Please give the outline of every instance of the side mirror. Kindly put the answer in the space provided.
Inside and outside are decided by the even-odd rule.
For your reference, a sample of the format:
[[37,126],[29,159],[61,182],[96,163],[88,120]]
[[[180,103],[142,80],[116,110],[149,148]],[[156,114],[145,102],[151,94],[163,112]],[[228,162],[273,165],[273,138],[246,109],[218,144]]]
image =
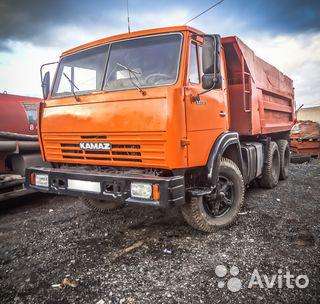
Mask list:
[[50,91],[50,73],[51,72],[47,71],[44,76],[42,80],[42,85],[41,83],[43,95],[44,100],[45,99],[47,99]]
[[203,89],[208,90],[214,89],[221,88],[222,82],[221,72],[220,67],[220,62],[221,40],[220,35],[204,35],[204,41],[202,51],[202,70],[203,68],[202,85]]

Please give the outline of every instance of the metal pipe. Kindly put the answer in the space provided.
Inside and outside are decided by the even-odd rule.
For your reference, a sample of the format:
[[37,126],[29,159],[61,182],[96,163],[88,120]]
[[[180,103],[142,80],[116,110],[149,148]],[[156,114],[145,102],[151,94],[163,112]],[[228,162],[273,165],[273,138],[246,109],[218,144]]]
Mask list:
[[4,132],[0,131],[0,139],[3,138],[17,140],[37,141],[38,140],[38,136],[36,135],[29,135],[16,133],[10,132]]
[[27,167],[38,166],[45,166],[45,165],[41,157],[40,153],[35,153],[31,154],[15,154],[10,158],[12,166],[12,169],[15,174],[19,174],[23,176],[25,175],[25,170]]
[[10,153],[15,151],[16,149],[16,142],[14,141],[0,141],[0,152],[8,152]]
[[19,152],[32,151],[39,151],[40,147],[38,142],[28,141],[18,141],[16,142],[19,150]]
[[16,151],[16,149],[19,153],[22,152],[39,151],[40,149],[39,143],[38,142],[30,141],[1,141],[0,139],[0,152],[4,152],[11,153]]

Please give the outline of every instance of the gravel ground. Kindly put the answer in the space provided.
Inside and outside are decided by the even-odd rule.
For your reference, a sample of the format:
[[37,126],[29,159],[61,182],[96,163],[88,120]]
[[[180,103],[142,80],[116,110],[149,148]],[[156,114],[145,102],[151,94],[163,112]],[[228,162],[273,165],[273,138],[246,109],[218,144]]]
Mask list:
[[[92,212],[74,198],[37,195],[2,205],[0,219],[0,303],[131,303],[257,303],[320,303],[320,243],[320,160],[306,164],[292,165],[289,180],[280,183],[276,189],[266,191],[253,186],[246,193],[246,203],[236,221],[231,227],[209,235],[198,232],[187,226],[178,210],[163,211],[158,209],[129,207],[104,215]],[[308,286],[302,289],[297,287],[292,279],[293,288],[288,288],[283,274],[288,270],[295,277],[306,274],[310,280]],[[77,287],[54,288],[51,284],[59,284],[65,277],[78,281]],[[254,269],[258,271],[263,289],[258,284],[249,289],[248,285]],[[219,278],[215,271],[217,265],[224,265],[229,270],[225,277]],[[273,275],[277,275],[274,288],[267,288],[265,279],[271,280]],[[138,247],[126,253],[123,249],[133,245]],[[243,289],[236,291],[237,286],[241,281]],[[301,277],[299,281],[302,286],[305,282]],[[281,277],[283,287],[279,288]]]

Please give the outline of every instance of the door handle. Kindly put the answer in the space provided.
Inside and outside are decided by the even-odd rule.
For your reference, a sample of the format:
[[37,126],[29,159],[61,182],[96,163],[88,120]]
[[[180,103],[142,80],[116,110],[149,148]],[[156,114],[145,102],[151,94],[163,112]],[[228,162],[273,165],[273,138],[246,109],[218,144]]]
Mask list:
[[195,104],[199,104],[201,101],[199,95],[194,95],[196,96],[192,96],[192,102],[197,103]]
[[207,103],[201,100],[199,95],[195,95],[197,96],[193,96],[191,100],[191,102],[195,103],[197,105],[203,105]]
[[194,103],[199,106],[202,105],[208,104],[206,103],[208,102],[204,101],[201,100],[199,95],[195,95],[197,96],[193,96],[191,100],[192,103]]
[[225,117],[226,116],[226,112],[222,111],[220,111],[219,114],[221,117]]

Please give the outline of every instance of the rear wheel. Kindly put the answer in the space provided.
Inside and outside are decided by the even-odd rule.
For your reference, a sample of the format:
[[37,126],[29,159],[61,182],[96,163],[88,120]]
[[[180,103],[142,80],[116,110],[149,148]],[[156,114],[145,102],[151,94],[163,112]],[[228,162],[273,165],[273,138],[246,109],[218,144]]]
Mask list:
[[261,187],[269,189],[273,188],[278,184],[280,172],[280,156],[278,146],[275,142],[271,141],[268,146],[266,150],[266,162],[264,165],[262,176],[259,182]]
[[122,207],[122,205],[120,202],[114,201],[109,201],[94,199],[86,197],[81,197],[80,199],[88,208],[101,213],[108,213],[114,210],[118,209]]
[[186,203],[182,208],[182,212],[183,216],[187,222],[189,224],[196,229],[206,232],[212,232],[218,228],[225,227],[229,225],[233,222],[243,203],[244,191],[244,183],[241,172],[235,163],[228,159],[223,158],[220,165],[217,188],[217,194],[215,198],[207,196],[203,197],[192,197],[190,202]]
[[289,173],[290,155],[290,151],[289,144],[287,140],[278,140],[277,143],[279,151],[280,157],[280,173],[279,178],[280,180],[284,180],[288,178]]

